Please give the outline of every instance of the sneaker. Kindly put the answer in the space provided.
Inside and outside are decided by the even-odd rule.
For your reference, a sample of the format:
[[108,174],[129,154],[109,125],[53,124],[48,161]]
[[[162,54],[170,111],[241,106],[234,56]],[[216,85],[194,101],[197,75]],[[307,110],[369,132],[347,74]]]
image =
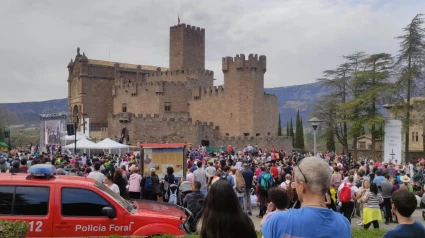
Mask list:
[[362,221],[361,221],[356,224],[359,226],[363,226],[364,225]]
[[262,219],[264,217],[262,216],[258,215],[255,217]]
[[250,216],[252,216],[252,213],[250,212],[246,213]]
[[389,225],[389,222],[387,221],[384,222],[386,223],[384,224]]

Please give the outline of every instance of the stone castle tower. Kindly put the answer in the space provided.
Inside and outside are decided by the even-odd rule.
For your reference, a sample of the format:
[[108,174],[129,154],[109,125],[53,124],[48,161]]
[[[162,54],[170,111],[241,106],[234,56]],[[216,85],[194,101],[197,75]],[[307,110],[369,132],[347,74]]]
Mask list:
[[264,93],[264,75],[266,71],[266,57],[251,54],[246,58],[244,54],[222,58],[222,70],[224,74],[224,86],[213,86],[214,72],[205,69],[205,30],[198,27],[182,24],[170,27],[169,68],[121,63],[90,59],[78,51],[76,58],[68,64],[69,74],[68,80],[70,117],[75,121],[90,117],[90,129],[91,137],[101,139],[107,137],[135,145],[139,142],[146,143],[186,142],[196,145],[201,144],[215,147],[230,144],[241,147],[251,144],[262,146],[290,147],[290,141],[282,137],[277,137],[278,119],[277,96]]

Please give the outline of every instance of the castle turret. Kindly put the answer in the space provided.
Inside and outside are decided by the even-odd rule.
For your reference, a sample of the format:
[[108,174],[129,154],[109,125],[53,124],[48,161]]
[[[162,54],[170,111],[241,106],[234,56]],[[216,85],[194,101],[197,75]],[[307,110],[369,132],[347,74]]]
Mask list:
[[258,57],[258,55],[250,54],[246,60],[244,53],[233,57],[223,57],[222,62],[222,70],[224,74],[224,88],[227,93],[234,95],[232,103],[235,105],[235,111],[239,118],[238,126],[243,134],[248,136],[256,135],[261,129],[261,120],[260,115],[257,115],[258,110],[264,107],[264,75],[266,71],[266,56],[262,55]]
[[170,27],[170,57],[169,62],[170,66],[170,70],[187,69],[205,69],[205,30],[198,27],[183,24],[179,25]]

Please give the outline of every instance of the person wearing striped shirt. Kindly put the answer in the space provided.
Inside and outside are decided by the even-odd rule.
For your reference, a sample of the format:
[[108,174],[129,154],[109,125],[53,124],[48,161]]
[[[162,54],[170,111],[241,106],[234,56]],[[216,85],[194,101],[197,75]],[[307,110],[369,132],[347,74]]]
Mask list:
[[374,229],[379,229],[379,224],[382,220],[382,216],[379,204],[383,203],[383,198],[379,192],[378,194],[378,188],[377,184],[373,183],[370,186],[370,191],[365,193],[362,198],[362,202],[364,203],[363,210],[363,219],[364,229],[368,230],[372,223],[374,227]]

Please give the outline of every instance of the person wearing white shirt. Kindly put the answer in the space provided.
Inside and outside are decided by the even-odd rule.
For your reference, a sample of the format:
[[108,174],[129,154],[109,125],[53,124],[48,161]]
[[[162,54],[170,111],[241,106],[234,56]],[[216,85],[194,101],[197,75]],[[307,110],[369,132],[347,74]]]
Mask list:
[[111,189],[114,193],[119,194],[120,194],[120,190],[118,186],[119,185],[117,185],[111,181],[113,181],[113,176],[111,174],[107,174],[109,175],[105,178],[105,186],[106,186]]
[[89,173],[88,178],[92,178],[96,180],[98,182],[102,184],[104,183],[105,179],[105,177],[103,173],[99,172],[99,171],[101,167],[100,163],[98,162],[97,161],[94,165],[94,169],[95,171]]

